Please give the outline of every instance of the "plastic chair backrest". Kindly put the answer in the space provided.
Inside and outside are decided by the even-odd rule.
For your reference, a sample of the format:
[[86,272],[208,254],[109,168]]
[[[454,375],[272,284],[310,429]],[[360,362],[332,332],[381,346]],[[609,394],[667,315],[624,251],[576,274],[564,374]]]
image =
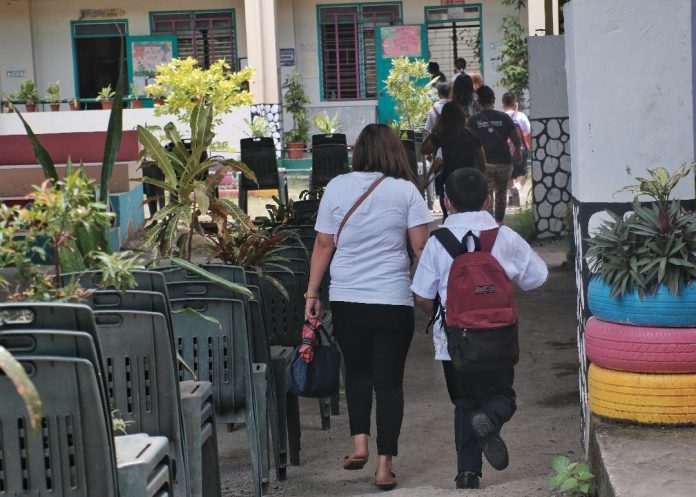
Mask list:
[[325,187],[330,180],[339,175],[348,172],[348,152],[345,144],[326,144],[312,147],[312,168],[310,182],[311,188]]
[[[159,313],[127,310],[94,311],[107,378],[108,395],[111,406],[119,411],[119,416],[128,422],[127,433],[144,433],[154,436],[166,436],[169,440],[178,465],[184,469],[178,472],[180,485],[185,478],[184,452],[183,428],[181,418],[178,380],[176,376],[176,364],[168,326],[165,316]],[[185,483],[181,488],[187,488]]]
[[248,302],[250,311],[249,315],[250,327],[252,334],[253,356],[253,362],[270,364],[270,357],[269,344],[264,310],[263,305],[263,298],[260,287],[253,285],[248,285],[247,288],[252,291],[254,298]]
[[[271,345],[294,346],[301,342],[301,330],[304,319],[304,303],[302,296],[306,283],[303,287],[299,283],[301,276],[297,273],[293,275],[283,271],[266,271],[264,273],[274,278],[283,285],[290,297],[289,301],[273,283],[264,278],[260,279],[269,340]],[[307,274],[303,273],[305,280]]]
[[115,454],[112,448],[112,432],[105,413],[98,407],[101,403],[98,381],[93,365],[85,359],[35,356],[27,357],[18,356],[37,389],[43,405],[43,418],[36,437],[32,432],[26,412],[12,382],[5,375],[0,375],[0,436],[2,440],[0,447],[0,492],[5,495],[47,495],[79,497],[118,497]]
[[[166,284],[162,275],[158,271],[135,270],[131,272],[136,281],[136,287],[134,290],[158,292],[166,295]],[[93,289],[99,287],[97,276],[101,275],[102,271],[87,271],[80,273],[66,273],[61,275],[61,280],[62,284],[66,284],[73,280],[78,279],[80,283],[84,288]]]
[[291,259],[298,259],[302,260],[309,261],[309,255],[307,251],[304,247],[300,247],[295,245],[282,245],[278,253],[279,256]]
[[334,133],[332,134],[322,134],[312,135],[312,147],[329,144],[339,144],[346,145],[347,141],[346,139],[346,135],[341,133]]
[[241,175],[240,180],[244,189],[248,190],[269,189],[278,189],[280,184],[279,179],[275,145],[272,138],[248,138],[240,140],[241,160],[255,173],[258,184]]
[[[170,303],[173,311],[174,332],[177,350],[184,360],[193,370],[200,380],[210,381],[213,385],[213,389],[217,411],[223,413],[247,409],[247,389],[251,382],[251,348],[249,342],[244,303],[240,300],[226,299],[202,299],[172,299]],[[208,321],[194,313],[176,311],[190,309],[216,319],[218,323]],[[184,379],[191,379],[187,372]]]
[[[222,264],[206,264],[201,266],[206,270],[218,276],[231,282],[243,285],[246,284],[246,280],[245,271],[242,267]],[[167,268],[161,268],[161,273],[165,279],[167,285],[176,282],[201,281],[205,279],[200,276],[177,267],[169,267]]]
[[4,330],[43,329],[62,330],[83,331],[95,336],[97,328],[92,311],[89,307],[83,304],[46,302],[47,303],[19,302],[0,303],[0,333]]

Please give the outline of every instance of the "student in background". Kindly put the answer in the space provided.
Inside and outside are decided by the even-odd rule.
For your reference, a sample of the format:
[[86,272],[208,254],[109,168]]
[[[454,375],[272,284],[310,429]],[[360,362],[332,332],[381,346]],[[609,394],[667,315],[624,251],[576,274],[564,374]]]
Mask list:
[[476,72],[474,72],[469,74],[472,79],[474,88],[474,91],[477,91],[480,87],[484,85],[484,83],[481,74]]
[[476,101],[476,94],[474,91],[473,81],[469,75],[465,74],[462,74],[451,83],[451,90],[450,99],[460,106],[467,119],[478,112],[478,109]]
[[522,148],[522,159],[520,163],[514,165],[510,180],[508,185],[509,195],[508,205],[515,206],[520,206],[520,194],[526,182],[526,178],[528,166],[528,157],[531,146],[531,126],[529,120],[525,114],[518,110],[518,103],[516,95],[512,92],[508,92],[503,95],[502,100],[503,110],[510,116],[517,127],[521,136]]
[[451,79],[453,81],[463,74],[466,74],[465,70],[467,65],[467,61],[463,58],[457,58],[455,61],[455,71]]
[[439,83],[446,83],[447,81],[446,76],[441,72],[438,62],[428,62],[428,72],[430,75],[431,79],[437,79]]
[[444,81],[437,84],[437,92],[439,99],[432,107],[429,113],[424,127],[427,133],[430,133],[434,127],[441,113],[443,106],[449,101],[450,85]]

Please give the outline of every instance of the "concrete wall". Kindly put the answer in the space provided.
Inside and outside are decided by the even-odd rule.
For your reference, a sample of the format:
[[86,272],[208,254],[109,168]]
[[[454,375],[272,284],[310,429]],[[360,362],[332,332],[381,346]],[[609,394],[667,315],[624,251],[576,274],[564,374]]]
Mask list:
[[538,36],[529,38],[529,71],[530,119],[532,126],[532,155],[533,211],[537,237],[545,238],[563,235],[567,232],[566,216],[571,198],[570,178],[571,170],[569,129],[565,64],[565,48],[563,36]]
[[[18,89],[21,82],[25,79],[34,79],[34,66],[32,56],[32,44],[29,0],[16,0],[11,2],[0,2],[0,96],[4,93],[10,94]],[[24,77],[8,77],[7,71],[24,71]]]

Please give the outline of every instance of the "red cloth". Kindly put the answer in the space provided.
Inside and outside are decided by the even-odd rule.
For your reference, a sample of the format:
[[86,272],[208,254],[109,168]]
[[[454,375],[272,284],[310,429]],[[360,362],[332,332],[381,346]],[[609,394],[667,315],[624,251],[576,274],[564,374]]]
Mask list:
[[[302,330],[302,338],[313,341],[311,343],[316,343],[318,339],[318,330],[321,325],[321,323],[318,317],[313,317],[306,321]],[[313,360],[314,346],[304,343],[299,347],[299,355],[307,364]]]

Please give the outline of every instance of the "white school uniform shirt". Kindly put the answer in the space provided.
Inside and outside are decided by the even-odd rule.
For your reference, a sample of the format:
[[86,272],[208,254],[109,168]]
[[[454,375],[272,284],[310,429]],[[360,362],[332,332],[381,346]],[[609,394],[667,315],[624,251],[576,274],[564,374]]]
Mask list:
[[[546,280],[548,273],[546,265],[523,238],[513,230],[505,226],[501,226],[491,252],[501,265],[510,279],[522,290],[530,290],[541,286]],[[415,294],[428,299],[434,299],[438,293],[443,306],[447,304],[447,285],[450,268],[453,260],[445,248],[434,236],[428,240],[418,264],[411,288]],[[460,241],[470,229],[478,237],[481,231],[498,227],[494,218],[486,211],[451,214],[442,226],[451,230]],[[439,316],[433,327],[433,336],[436,360],[451,360],[447,350],[447,338]]]
[[442,111],[443,106],[450,100],[447,99],[441,99],[435,103],[429,112],[424,128],[429,134],[434,127]]
[[[413,306],[413,297],[410,288],[410,263],[407,252],[407,229],[432,222],[432,217],[423,198],[414,184],[406,180],[388,177],[378,185],[352,215],[344,226],[330,267],[331,281],[329,296],[330,300],[357,303]],[[352,172],[332,179],[327,186],[322,197],[315,227],[316,232],[334,235],[334,240],[344,216],[357,200],[382,173],[376,172]]]

